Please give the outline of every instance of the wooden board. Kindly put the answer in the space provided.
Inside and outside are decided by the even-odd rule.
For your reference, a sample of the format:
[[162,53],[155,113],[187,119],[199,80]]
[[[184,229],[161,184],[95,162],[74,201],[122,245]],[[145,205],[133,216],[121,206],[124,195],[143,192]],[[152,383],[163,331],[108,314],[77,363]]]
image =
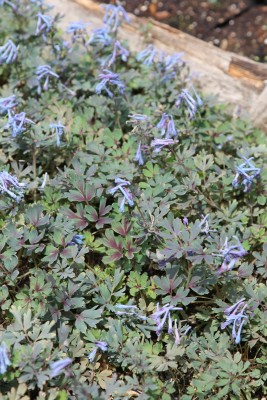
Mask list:
[[[223,50],[183,32],[156,21],[130,15],[131,19],[131,25],[125,24],[120,31],[120,37],[127,40],[132,51],[138,51],[144,48],[143,39],[143,33],[146,29],[149,21],[149,34],[153,43],[158,49],[170,54],[177,52],[185,52],[184,58],[187,62],[192,72],[197,78],[200,86],[205,94],[212,94],[217,95],[219,100],[249,113],[255,124],[267,130],[267,65],[255,62],[247,58]],[[81,21],[91,22],[91,28],[102,26],[102,20],[104,13],[104,9],[91,0],[49,0],[55,7],[54,12],[64,13],[63,26],[70,22]]]

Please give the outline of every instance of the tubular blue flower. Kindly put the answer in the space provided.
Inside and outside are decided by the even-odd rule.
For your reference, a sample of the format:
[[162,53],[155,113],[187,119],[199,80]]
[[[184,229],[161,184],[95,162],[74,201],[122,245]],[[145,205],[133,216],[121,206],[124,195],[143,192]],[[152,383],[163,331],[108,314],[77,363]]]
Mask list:
[[168,317],[168,332],[171,333],[173,332],[172,326],[171,311],[181,310],[183,309],[179,307],[175,307],[169,304],[169,303],[159,308],[159,303],[157,303],[157,308],[155,312],[151,315],[151,318],[156,322],[157,328],[156,332],[158,336],[161,334],[167,319]]
[[212,232],[216,232],[216,230],[212,230],[209,228],[209,224],[208,220],[209,214],[205,215],[207,216],[202,215],[202,219],[199,224],[199,228],[201,228],[201,232],[206,234],[209,238],[210,237],[209,233]]
[[68,244],[69,245],[83,245],[84,235],[76,234],[75,234],[72,239]]
[[115,306],[116,308],[124,310],[125,311],[116,311],[116,315],[120,316],[121,315],[127,315],[133,317],[133,316],[138,318],[144,321],[147,320],[147,317],[144,316],[137,313],[135,310],[137,310],[137,306],[131,305],[116,304]]
[[106,342],[100,341],[96,341],[94,342],[96,346],[93,349],[89,354],[88,357],[89,361],[92,362],[94,361],[98,348],[99,349],[103,351],[107,351],[108,345]]
[[129,119],[130,118],[129,122],[135,125],[139,124],[141,122],[148,122],[150,121],[148,116],[141,114],[134,114],[132,115],[128,115]]
[[138,147],[135,157],[135,161],[137,161],[139,165],[143,165],[144,163],[144,161],[142,155],[141,147],[141,143],[140,141]]
[[103,351],[107,351],[108,347],[108,344],[106,342],[102,341],[96,341],[95,344],[97,347],[98,348]]
[[43,33],[45,40],[46,38],[45,34],[49,32],[52,29],[53,19],[51,16],[42,14],[43,13],[38,12],[37,15],[38,19],[37,22],[37,26],[35,35],[38,36]]
[[17,12],[15,11],[17,11],[17,6],[12,3],[11,1],[7,0],[0,0],[0,6],[2,6],[6,4],[7,5],[11,7],[13,11]]
[[122,61],[127,62],[128,58],[130,54],[128,50],[123,47],[119,41],[116,41],[114,44],[113,50],[112,54],[107,57],[106,59],[101,62],[101,66],[104,67],[106,66],[109,67],[115,62],[117,57],[120,57]]
[[157,124],[157,128],[161,131],[161,136],[165,136],[166,139],[168,139],[177,135],[177,130],[176,130],[173,118],[174,117],[170,114],[168,114],[164,113],[161,118],[160,122]]
[[121,5],[115,5],[109,4],[107,5],[102,5],[105,9],[105,13],[103,21],[103,23],[107,25],[109,28],[111,32],[116,32],[123,21],[124,22],[129,24],[130,23],[130,19],[125,10]]
[[85,42],[88,36],[87,27],[88,25],[89,27],[90,23],[78,22],[74,22],[69,24],[66,31],[67,33],[72,35],[72,43],[76,42],[76,40],[81,38],[85,44]]
[[168,71],[183,63],[182,56],[185,54],[182,52],[180,53],[176,53],[172,55],[167,55],[164,60],[165,68],[166,71]]
[[187,217],[184,217],[183,219],[183,223],[185,226],[189,226],[188,225],[189,222]]
[[7,353],[7,347],[5,343],[6,342],[2,342],[0,348],[0,374],[3,374],[7,371],[7,367],[11,365],[11,363]]
[[101,74],[99,74],[98,79],[102,79],[100,83],[96,86],[96,93],[99,94],[103,91],[102,90],[106,91],[109,97],[113,97],[113,93],[107,87],[107,85],[112,85],[116,86],[121,94],[123,94],[125,89],[125,86],[120,79],[118,74],[112,72],[106,69],[105,68]]
[[[203,102],[202,101],[196,92],[193,86],[192,85],[191,90],[193,93],[193,95],[191,95],[188,89],[183,89],[177,100],[175,104],[178,108],[183,102],[187,105],[187,107],[189,114],[190,119],[194,118],[195,115],[197,111],[198,107],[202,106]],[[195,100],[193,97],[194,94]]]
[[228,325],[233,324],[232,331],[232,338],[235,339],[235,344],[239,344],[241,340],[241,333],[245,320],[249,318],[248,317],[244,312],[247,307],[247,303],[245,303],[244,298],[243,298],[230,307],[226,308],[224,312],[226,317],[226,321],[225,322],[221,324],[221,329],[225,329]]
[[94,361],[97,351],[98,348],[96,347],[94,347],[92,351],[89,353],[88,358],[91,363]]
[[5,64],[10,64],[14,62],[16,60],[18,53],[18,47],[14,44],[12,40],[8,40],[3,46],[0,46],[0,64],[7,63]]
[[103,47],[110,45],[112,43],[112,39],[107,28],[105,27],[101,27],[103,28],[98,28],[93,30],[89,42],[88,40],[88,44],[95,45],[100,45]]
[[34,124],[34,122],[28,118],[26,118],[26,116],[25,112],[22,112],[18,114],[15,114],[13,115],[11,110],[8,110],[8,122],[6,126],[7,128],[11,128],[11,136],[14,138],[21,133],[27,129],[24,126],[24,124]]
[[50,364],[50,374],[51,378],[55,377],[62,373],[65,368],[73,362],[73,360],[69,358],[65,358],[57,361]]
[[182,336],[186,336],[186,335],[189,331],[191,328],[191,326],[187,325],[186,325],[182,328],[183,330],[183,332],[180,332],[177,325],[177,320],[175,320],[174,323],[174,331],[175,343],[177,346],[179,345],[181,341],[181,333],[182,335]]
[[[7,171],[4,171],[0,172],[0,192],[2,193],[6,193],[11,197],[17,201],[19,203],[22,198],[24,197],[23,190],[26,186],[26,183],[19,183],[16,176],[11,176]],[[9,190],[12,189],[13,191]]]
[[47,181],[48,175],[47,171],[44,175],[43,181],[41,186],[39,190],[43,190],[45,188]]
[[16,106],[15,95],[11,95],[13,96],[8,96],[10,97],[0,99],[0,113],[2,113],[3,114],[8,112],[8,111]]
[[151,143],[151,147],[154,147],[154,149],[153,151],[157,153],[159,152],[166,146],[172,145],[178,142],[178,141],[171,139],[154,139]]
[[115,179],[115,183],[120,183],[109,191],[113,196],[117,190],[120,190],[123,195],[123,198],[119,200],[119,204],[120,204],[119,210],[122,212],[124,212],[124,208],[126,201],[131,207],[135,204],[134,203],[132,199],[132,193],[125,187],[130,185],[130,182],[117,177]]
[[236,236],[232,237],[237,241],[237,245],[228,246],[228,237],[226,237],[223,247],[220,249],[220,253],[218,254],[213,254],[214,256],[223,257],[224,259],[222,264],[220,268],[217,273],[220,274],[229,271],[233,269],[238,259],[246,255],[247,253],[246,251],[239,240]]
[[62,136],[64,132],[65,126],[62,125],[60,121],[59,120],[57,124],[53,123],[50,124],[50,127],[52,130],[55,129],[56,141],[58,147],[60,146],[60,142],[61,136]]
[[152,44],[150,44],[142,51],[138,53],[136,57],[137,61],[142,61],[143,59],[143,62],[142,62],[144,65],[151,66],[155,59],[158,55],[159,54],[158,52]]
[[49,81],[50,77],[60,78],[59,77],[59,75],[55,73],[49,65],[43,65],[37,67],[36,74],[38,82],[38,90],[37,88],[38,94],[40,94],[42,89],[41,82],[42,79],[45,79],[43,86],[43,90],[47,91],[48,89]]
[[246,161],[240,165],[236,167],[236,174],[234,179],[232,183],[233,187],[236,188],[240,185],[238,184],[243,184],[244,186],[244,192],[246,192],[250,190],[253,183],[253,180],[259,178],[261,172],[260,168],[255,167],[251,161],[251,160],[255,159],[252,157],[248,159],[245,157],[241,157]]

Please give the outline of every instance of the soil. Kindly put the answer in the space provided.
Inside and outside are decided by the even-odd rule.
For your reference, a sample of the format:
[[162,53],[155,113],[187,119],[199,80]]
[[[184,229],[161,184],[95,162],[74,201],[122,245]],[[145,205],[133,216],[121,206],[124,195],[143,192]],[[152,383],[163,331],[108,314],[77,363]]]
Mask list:
[[[150,17],[186,32],[208,42],[210,42],[222,49],[235,52],[261,62],[267,62],[267,0],[209,0],[205,1],[197,0],[124,0],[120,3],[125,7],[127,11],[131,12],[138,16]],[[114,3],[114,1],[101,0],[100,3]]]

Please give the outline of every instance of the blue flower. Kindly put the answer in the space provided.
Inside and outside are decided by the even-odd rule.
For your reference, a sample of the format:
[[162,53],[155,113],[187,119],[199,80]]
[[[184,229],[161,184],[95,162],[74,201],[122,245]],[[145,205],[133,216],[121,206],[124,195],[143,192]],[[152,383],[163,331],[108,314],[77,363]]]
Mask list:
[[153,151],[157,153],[159,152],[166,146],[172,145],[178,142],[172,139],[154,139],[151,143],[151,147],[154,147],[154,149]]
[[49,65],[43,65],[37,67],[36,74],[38,82],[38,90],[37,88],[38,94],[40,94],[42,89],[41,87],[41,83],[42,79],[44,79],[43,90],[47,91],[48,90],[49,80],[50,77],[54,77],[59,78],[59,75],[55,73]]
[[142,156],[141,147],[141,143],[140,141],[138,147],[135,157],[135,161],[137,161],[139,165],[143,165],[144,163],[143,157]]
[[38,20],[37,21],[37,26],[35,35],[37,36],[41,34],[43,34],[46,40],[45,33],[47,33],[52,29],[53,19],[51,16],[47,15],[45,15],[39,12],[40,13],[37,13]]
[[71,242],[68,243],[68,245],[75,245],[75,244],[79,245],[83,245],[84,235],[76,234],[75,234],[72,239]]
[[1,98],[0,101],[0,112],[3,114],[9,112],[7,111],[15,107],[16,105],[15,98],[16,100],[15,95],[13,95],[6,98]]
[[157,124],[157,128],[161,131],[161,136],[165,136],[166,139],[168,139],[177,135],[177,130],[176,130],[173,118],[174,117],[170,114],[168,114],[164,113],[161,118],[160,122]]
[[50,371],[51,378],[55,377],[62,373],[65,368],[73,362],[73,360],[69,358],[65,358],[57,361],[50,364],[50,368],[51,372]]
[[222,257],[224,258],[223,262],[219,270],[218,269],[218,274],[220,274],[229,271],[233,269],[238,259],[246,255],[247,253],[246,251],[239,240],[236,236],[232,237],[237,241],[237,245],[234,245],[228,246],[228,237],[226,237],[223,247],[220,249],[220,253],[218,254],[212,254],[216,256]]
[[233,305],[227,308],[226,308],[224,312],[226,317],[226,321],[225,322],[221,324],[221,329],[225,329],[227,325],[233,324],[232,331],[232,338],[235,339],[235,344],[239,344],[241,340],[241,333],[245,320],[248,319],[248,315],[247,317],[244,312],[247,307],[247,302],[246,304],[243,297],[242,299],[237,302]]
[[93,362],[95,358],[98,349],[99,349],[103,351],[107,351],[108,345],[106,342],[102,341],[95,341],[94,344],[96,345],[90,353],[89,352],[88,358],[90,362]]
[[56,139],[57,146],[60,146],[60,142],[61,136],[62,136],[64,132],[65,126],[62,125],[60,121],[59,120],[57,124],[53,123],[50,124],[50,128],[53,129],[55,129]]
[[121,5],[115,5],[109,4],[107,5],[101,5],[106,8],[105,9],[105,13],[103,21],[109,28],[111,32],[113,32],[117,31],[119,27],[122,22],[130,23],[130,19],[125,10]]
[[120,93],[123,93],[125,89],[125,86],[120,79],[118,74],[112,72],[106,69],[105,68],[101,74],[99,74],[98,79],[102,79],[100,83],[96,86],[96,93],[99,94],[104,90],[106,91],[109,97],[113,97],[113,93],[111,92],[107,86],[108,85],[115,85],[118,89]]
[[3,46],[0,46],[0,64],[4,63],[5,62],[7,64],[13,63],[16,59],[18,54],[18,47],[14,44],[12,40],[8,40]]
[[117,304],[114,306],[120,310],[124,310],[122,311],[117,311],[115,312],[117,316],[125,315],[133,317],[137,317],[137,318],[142,320],[143,321],[147,320],[147,317],[139,314],[136,312],[137,308],[137,306],[131,305]]
[[13,115],[12,111],[9,108],[8,113],[8,122],[6,126],[7,128],[11,128],[11,136],[14,138],[18,135],[22,133],[26,129],[24,126],[24,124],[34,124],[34,122],[28,118],[26,118],[26,116],[25,112],[23,112],[16,114]]
[[7,370],[7,367],[11,365],[11,363],[7,353],[7,347],[5,343],[6,342],[2,342],[1,346],[0,347],[0,374],[4,374]]
[[177,325],[177,320],[175,320],[174,323],[174,334],[173,332],[175,339],[175,344],[178,346],[180,344],[181,340],[181,335],[184,336],[188,333],[191,328],[191,326],[187,325],[183,326],[180,333],[178,326]]
[[129,122],[135,125],[139,124],[141,122],[150,122],[149,117],[145,115],[141,114],[134,114],[132,115],[128,115],[129,118],[130,116],[130,118]]
[[85,40],[88,34],[87,31],[87,26],[91,24],[90,23],[78,22],[73,22],[68,25],[66,33],[67,32],[68,34],[72,34],[72,43],[74,43],[77,39],[81,38],[85,44]]
[[115,62],[117,57],[119,56],[120,57],[122,61],[126,62],[130,54],[128,50],[123,47],[119,41],[116,41],[114,44],[113,51],[111,55],[107,57],[104,61],[101,62],[101,66],[103,67],[105,66],[109,67]]
[[245,162],[236,167],[236,174],[234,179],[232,183],[233,187],[236,188],[240,185],[238,184],[243,184],[244,186],[244,192],[246,192],[250,190],[254,179],[258,179],[260,175],[262,169],[255,167],[251,161],[251,160],[255,159],[252,157],[248,159],[246,157],[242,157],[245,161]]
[[160,308],[159,307],[159,303],[157,303],[157,308],[155,312],[151,315],[151,318],[155,321],[157,326],[157,330],[156,331],[158,336],[160,335],[164,327],[166,321],[168,318],[168,332],[169,334],[173,333],[171,311],[182,310],[182,308],[173,306],[168,303],[169,304],[166,304]]
[[13,11],[17,12],[15,11],[17,11],[17,6],[12,3],[11,1],[7,0],[0,0],[0,6],[3,6],[5,4],[11,7]]
[[119,210],[122,212],[124,212],[124,208],[126,201],[131,207],[135,204],[134,203],[132,199],[132,194],[126,186],[130,186],[130,182],[117,177],[115,179],[115,183],[118,183],[118,185],[111,189],[110,192],[113,196],[114,195],[116,191],[121,190],[119,191],[123,194],[123,198],[119,200],[119,204],[120,204]]
[[195,115],[197,111],[198,107],[202,106],[203,102],[202,101],[196,92],[193,86],[192,85],[191,90],[194,93],[191,96],[190,92],[191,91],[187,89],[183,89],[177,100],[175,104],[178,108],[183,102],[187,105],[187,107],[189,114],[190,119],[194,118]]
[[99,44],[103,47],[110,45],[112,41],[112,39],[107,28],[105,27],[101,27],[103,28],[98,28],[93,30],[92,33],[90,40],[89,39],[88,44],[94,45],[94,44],[98,45]]
[[153,45],[150,44],[142,51],[138,53],[136,57],[137,61],[139,61],[143,60],[143,64],[149,66],[151,66],[153,62],[154,62],[156,57],[159,53],[158,52]]
[[[22,198],[23,198],[24,194],[23,195],[23,190],[26,186],[26,184],[24,183],[19,183],[16,177],[11,175],[6,171],[2,171],[1,173],[0,171],[0,192],[2,193],[6,193],[11,197],[17,201],[19,203]],[[10,190],[12,189],[13,191]]]

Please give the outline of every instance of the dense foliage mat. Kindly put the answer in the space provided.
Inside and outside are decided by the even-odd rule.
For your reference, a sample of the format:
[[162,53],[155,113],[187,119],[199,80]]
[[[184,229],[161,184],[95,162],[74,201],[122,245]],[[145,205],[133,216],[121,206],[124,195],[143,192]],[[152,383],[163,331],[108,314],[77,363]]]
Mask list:
[[121,6],[107,5],[103,26],[88,34],[89,24],[81,22],[70,24],[65,34],[56,28],[59,17],[49,17],[49,8],[40,1],[16,1],[2,0],[0,32],[0,134],[0,225],[0,298],[1,314],[0,337],[0,399],[80,399],[259,399],[266,393],[267,365],[266,255],[266,171],[264,167],[266,149],[264,134],[239,118],[229,116],[226,106],[217,105],[213,96],[203,98],[192,85],[192,78],[181,54],[163,55],[149,43],[149,33],[144,31],[144,50],[138,54],[130,54],[127,44],[119,41],[116,36],[121,22],[131,23]]

